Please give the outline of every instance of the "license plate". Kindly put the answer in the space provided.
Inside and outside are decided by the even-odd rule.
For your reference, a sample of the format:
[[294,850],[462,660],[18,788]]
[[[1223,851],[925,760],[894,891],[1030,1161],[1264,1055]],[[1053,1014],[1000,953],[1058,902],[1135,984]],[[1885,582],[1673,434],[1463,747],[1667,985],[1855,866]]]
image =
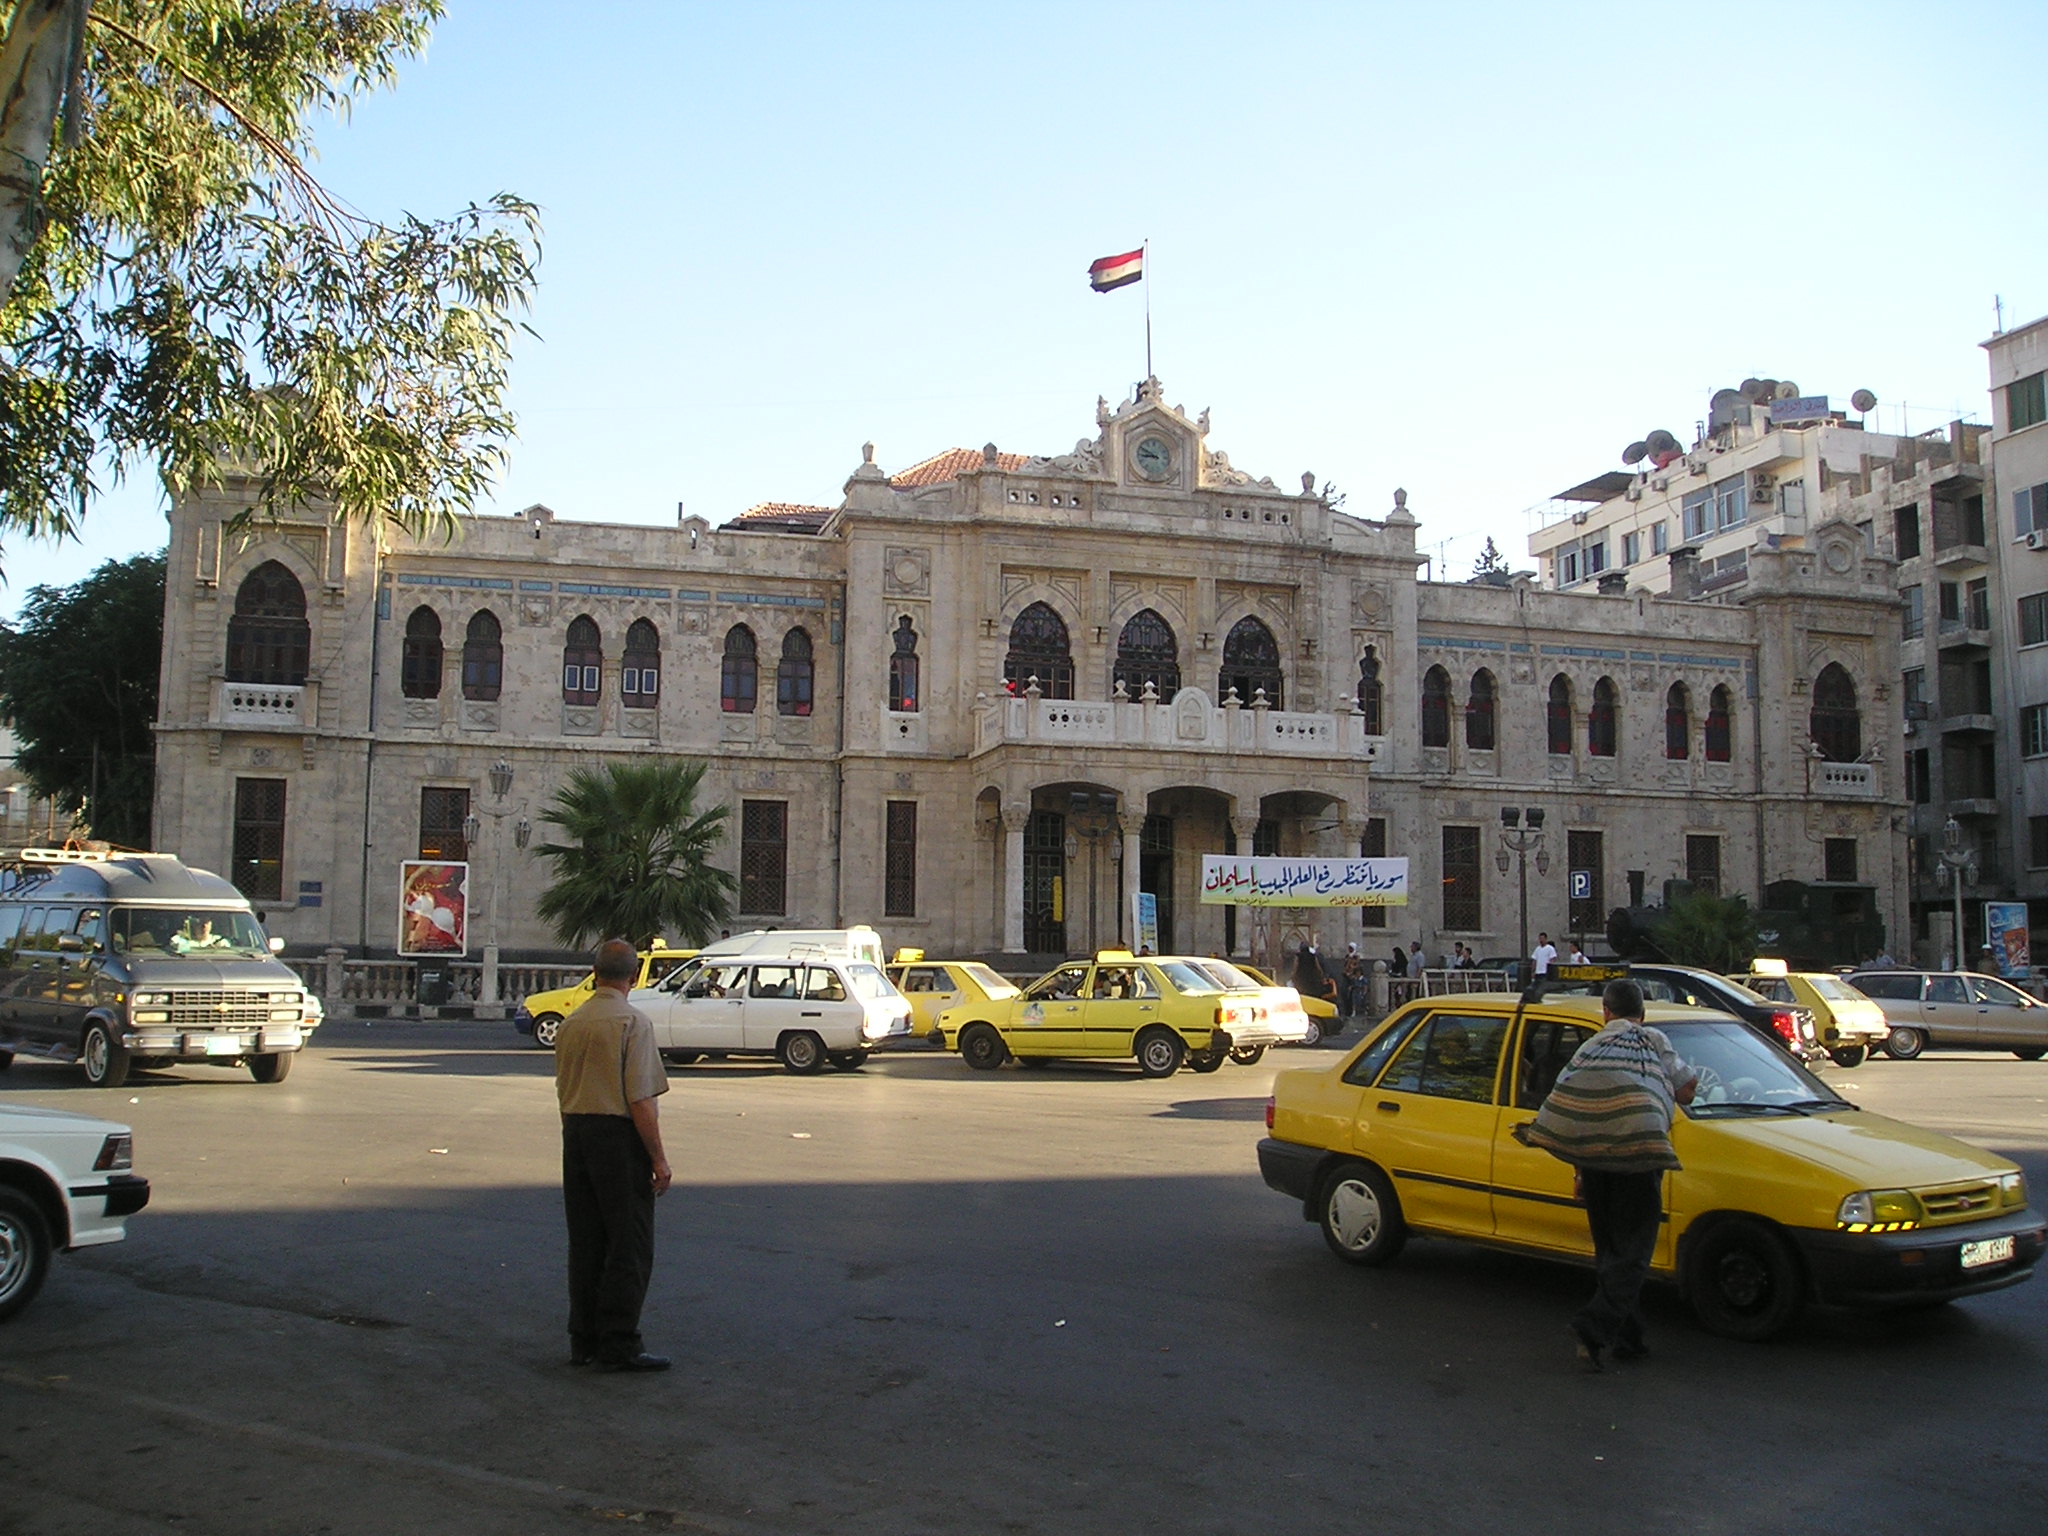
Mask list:
[[205,1054],[233,1056],[243,1054],[244,1046],[240,1037],[233,1035],[213,1035],[205,1038],[204,1044]]
[[2009,1261],[2015,1257],[2015,1240],[2011,1235],[1999,1238],[1963,1243],[1960,1252],[1960,1263],[1962,1268],[1969,1269]]

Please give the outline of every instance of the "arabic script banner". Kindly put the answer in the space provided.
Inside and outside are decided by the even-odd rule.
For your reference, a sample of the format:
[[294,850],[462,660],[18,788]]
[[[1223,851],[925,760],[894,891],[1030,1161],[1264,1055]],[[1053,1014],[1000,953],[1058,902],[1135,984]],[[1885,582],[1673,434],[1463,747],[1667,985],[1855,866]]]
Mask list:
[[1343,906],[1404,906],[1408,904],[1408,858],[1325,858],[1241,857],[1209,853],[1203,856],[1202,902],[1209,904],[1318,907]]

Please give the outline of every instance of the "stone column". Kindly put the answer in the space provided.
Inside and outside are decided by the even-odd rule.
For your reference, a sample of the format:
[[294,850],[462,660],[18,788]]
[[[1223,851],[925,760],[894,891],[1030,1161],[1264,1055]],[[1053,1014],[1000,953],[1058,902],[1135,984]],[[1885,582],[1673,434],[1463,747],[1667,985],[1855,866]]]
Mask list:
[[1122,852],[1121,912],[1119,919],[1119,931],[1128,931],[1130,943],[1134,949],[1139,941],[1136,926],[1136,898],[1140,890],[1142,834],[1146,817],[1143,811],[1118,813]]
[[[498,995],[499,979],[499,946],[494,942],[483,947],[477,1005],[475,1016],[479,1019],[497,1019],[505,1016]],[[497,919],[494,912],[493,923]]]
[[1001,823],[1004,835],[1004,925],[1003,948],[1005,953],[1024,954],[1024,832],[1030,813],[1028,805],[1005,805],[1001,812]]
[[331,945],[324,950],[325,974],[324,985],[320,990],[323,1006],[328,1015],[338,1014],[341,1010],[344,995],[345,975],[345,949]]
[[[1233,953],[1244,956],[1254,964],[1271,963],[1270,958],[1262,955],[1263,944],[1254,944],[1252,930],[1264,930],[1265,924],[1260,915],[1265,909],[1254,907],[1239,907]],[[1248,856],[1260,817],[1256,816],[1233,815],[1229,819],[1232,841],[1231,854],[1235,857]],[[1285,978],[1275,978],[1284,984]]]

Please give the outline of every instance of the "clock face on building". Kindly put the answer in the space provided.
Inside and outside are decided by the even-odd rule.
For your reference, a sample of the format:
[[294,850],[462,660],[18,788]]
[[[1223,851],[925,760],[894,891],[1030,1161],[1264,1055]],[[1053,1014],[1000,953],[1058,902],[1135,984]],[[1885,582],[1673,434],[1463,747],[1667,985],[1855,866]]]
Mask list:
[[1170,443],[1162,437],[1154,435],[1140,439],[1133,452],[1132,461],[1136,472],[1145,479],[1156,482],[1168,479],[1173,473],[1174,465],[1173,452]]

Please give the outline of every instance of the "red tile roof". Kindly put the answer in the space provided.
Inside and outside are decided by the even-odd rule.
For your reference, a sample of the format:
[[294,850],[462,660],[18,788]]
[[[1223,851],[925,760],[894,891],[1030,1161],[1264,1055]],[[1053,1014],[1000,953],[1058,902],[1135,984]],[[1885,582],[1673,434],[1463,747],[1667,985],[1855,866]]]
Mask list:
[[[916,487],[940,484],[957,479],[963,472],[980,468],[984,461],[981,450],[953,448],[932,456],[890,477],[890,483],[897,487]],[[1004,471],[1016,471],[1029,462],[1030,455],[1011,453],[998,453],[996,457],[997,466]]]
[[748,508],[725,526],[736,526],[759,530],[816,533],[834,512],[835,508],[773,502],[767,502]]

